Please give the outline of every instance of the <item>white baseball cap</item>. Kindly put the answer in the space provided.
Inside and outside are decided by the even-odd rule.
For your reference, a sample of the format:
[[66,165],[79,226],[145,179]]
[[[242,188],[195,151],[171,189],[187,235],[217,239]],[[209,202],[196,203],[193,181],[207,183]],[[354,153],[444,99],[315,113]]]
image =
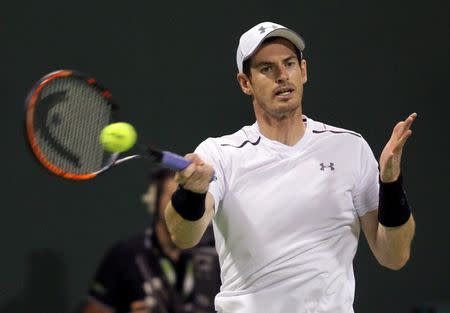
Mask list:
[[253,27],[243,34],[240,38],[236,56],[237,65],[239,73],[243,73],[243,62],[253,55],[264,40],[270,37],[281,37],[286,39],[293,43],[300,51],[303,51],[305,47],[305,43],[301,36],[294,31],[284,26],[271,22],[262,22]]

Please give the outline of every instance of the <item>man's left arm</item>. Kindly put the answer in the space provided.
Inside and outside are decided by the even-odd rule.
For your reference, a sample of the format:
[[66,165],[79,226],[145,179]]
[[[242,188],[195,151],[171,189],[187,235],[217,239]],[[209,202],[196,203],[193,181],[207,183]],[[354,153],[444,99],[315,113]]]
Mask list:
[[412,134],[410,127],[418,115],[414,112],[406,119],[398,123],[394,128],[391,137],[384,148],[381,154],[379,163],[380,167],[380,201],[378,210],[372,211],[360,217],[361,225],[371,249],[380,264],[391,269],[397,270],[403,267],[409,259],[410,255],[411,244],[415,230],[415,224],[414,219],[411,213],[403,190],[400,166],[403,148],[407,140]]

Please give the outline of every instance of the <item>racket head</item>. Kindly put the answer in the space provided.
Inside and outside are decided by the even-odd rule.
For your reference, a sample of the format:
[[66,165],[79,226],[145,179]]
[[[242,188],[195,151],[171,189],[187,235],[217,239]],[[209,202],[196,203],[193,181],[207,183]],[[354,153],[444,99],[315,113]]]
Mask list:
[[83,180],[92,179],[112,165],[118,157],[118,153],[105,152],[99,141],[99,136],[102,129],[109,124],[117,121],[118,106],[113,102],[111,92],[99,84],[96,79],[81,72],[63,69],[48,74],[43,77],[32,87],[25,101],[25,126],[27,140],[34,155],[41,165],[53,174],[66,179],[77,180]]

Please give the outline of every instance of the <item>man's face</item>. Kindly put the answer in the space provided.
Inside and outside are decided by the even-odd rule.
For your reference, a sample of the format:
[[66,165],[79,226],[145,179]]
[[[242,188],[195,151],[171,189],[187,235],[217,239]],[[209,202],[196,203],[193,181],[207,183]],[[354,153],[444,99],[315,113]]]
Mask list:
[[162,189],[158,211],[159,217],[158,221],[155,226],[155,232],[161,247],[163,251],[173,262],[177,262],[181,251],[173,242],[167,227],[165,220],[164,212],[167,205],[171,199],[172,194],[176,191],[178,185],[173,177],[166,179],[163,184]]
[[159,208],[154,208],[156,201],[156,185],[151,184],[147,192],[143,197],[143,201],[149,205],[149,207],[156,211],[155,214],[158,214],[158,219],[155,225],[155,230],[156,236],[163,251],[172,261],[176,262],[178,259],[180,253],[180,249],[175,246],[171,239],[170,234],[167,228],[165,221],[164,214],[165,208],[171,199],[172,194],[174,193],[177,188],[177,184],[174,178],[171,177],[166,179],[163,183],[161,187],[162,188],[160,197]]
[[288,40],[281,38],[263,44],[254,55],[250,58],[250,76],[248,77],[244,74],[238,74],[238,79],[244,94],[252,95],[256,114],[263,114],[278,119],[283,119],[301,111],[300,107],[303,93],[303,84],[307,81],[306,64],[305,60],[299,61],[293,44]]

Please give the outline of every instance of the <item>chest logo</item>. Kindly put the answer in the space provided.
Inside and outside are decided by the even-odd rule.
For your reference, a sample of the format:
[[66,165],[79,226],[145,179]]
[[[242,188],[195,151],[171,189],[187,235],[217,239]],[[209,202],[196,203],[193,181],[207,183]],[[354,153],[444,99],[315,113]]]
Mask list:
[[321,171],[325,171],[325,169],[330,169],[328,170],[333,171],[335,170],[334,163],[331,162],[327,165],[323,163],[320,163],[320,169]]

